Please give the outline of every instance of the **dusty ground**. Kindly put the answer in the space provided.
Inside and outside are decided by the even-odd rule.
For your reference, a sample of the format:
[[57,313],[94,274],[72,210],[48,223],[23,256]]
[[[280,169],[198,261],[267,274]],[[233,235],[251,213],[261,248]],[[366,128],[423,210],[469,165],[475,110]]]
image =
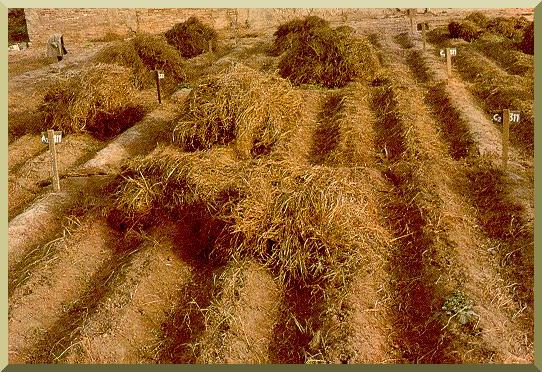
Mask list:
[[[102,173],[113,176],[126,158],[150,151],[158,141],[168,141],[171,124],[187,92],[179,92],[158,106],[152,88],[140,94],[150,111],[140,124],[153,130],[134,130],[104,143],[86,134],[68,135],[59,147],[62,192],[78,197],[59,197],[55,227],[42,236],[33,218],[54,208],[45,207],[50,194],[48,154],[32,129],[36,109],[53,75],[83,66],[105,42],[71,46],[64,62],[47,63],[37,46],[9,54],[9,229],[20,229],[18,218],[24,211],[29,244],[10,243],[9,280],[9,363],[524,363],[533,363],[533,225],[534,221],[533,158],[520,142],[512,140],[509,167],[505,172],[500,167],[501,132],[469,88],[473,85],[454,65],[454,77],[447,82],[445,68],[434,44],[423,54],[420,35],[410,33],[408,17],[351,23],[359,34],[370,36],[382,63],[382,71],[390,71],[388,86],[354,83],[342,89],[304,89],[306,127],[312,142],[291,147],[301,162],[337,167],[346,159],[353,165],[365,167],[376,185],[366,201],[367,214],[383,232],[387,244],[369,244],[362,248],[367,262],[353,282],[324,298],[303,288],[281,287],[268,269],[253,261],[218,264],[202,255],[208,243],[200,231],[201,222],[188,219],[178,224],[169,224],[141,233],[122,233],[109,226],[103,213],[111,198],[90,178]],[[272,41],[271,31],[256,36],[224,41],[230,45],[222,55],[202,55],[189,62],[198,77],[236,61],[273,74],[278,60],[265,54],[265,45]],[[349,125],[354,128],[353,149],[335,148],[328,138],[337,137],[337,128]],[[472,302],[461,314],[448,315],[445,308],[451,299],[462,299],[460,292]],[[345,116],[325,116],[325,104],[339,95]],[[421,16],[438,26],[458,15],[440,12]],[[479,57],[504,76],[512,74],[481,51]],[[315,147],[329,149],[315,158],[311,149]],[[95,190],[95,195],[78,196],[85,187]],[[531,15],[524,8],[506,13]]]

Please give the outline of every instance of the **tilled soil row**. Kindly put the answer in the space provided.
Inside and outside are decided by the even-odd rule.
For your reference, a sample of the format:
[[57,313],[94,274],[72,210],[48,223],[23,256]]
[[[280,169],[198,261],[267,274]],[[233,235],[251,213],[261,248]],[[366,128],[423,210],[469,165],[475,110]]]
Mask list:
[[93,314],[89,314],[74,328],[78,337],[72,337],[70,349],[59,359],[63,363],[122,363],[135,364],[160,362],[156,357],[156,348],[160,343],[160,328],[162,323],[166,322],[170,313],[175,305],[182,290],[188,283],[192,275],[192,268],[180,258],[177,250],[185,249],[182,241],[173,239],[175,227],[166,225],[143,236],[143,242],[123,269],[124,275],[120,276],[107,296],[101,296]]
[[26,134],[15,141],[9,144],[8,151],[8,172],[10,173],[15,172],[28,161],[42,153],[46,152],[48,147],[41,142],[39,135],[31,134]]
[[78,176],[60,180],[61,192],[44,194],[43,198],[36,201],[22,213],[13,218],[10,222],[8,228],[9,249],[8,253],[10,266],[19,261],[20,257],[27,251],[38,245],[54,239],[60,228],[60,223],[65,212],[71,208],[83,207],[88,199],[100,195],[102,189],[120,168],[122,162],[132,156],[144,153],[155,147],[157,142],[167,133],[177,114],[180,103],[164,103],[161,107],[145,117],[142,121],[123,133],[96,154],[93,158],[77,168]]
[[[534,127],[533,104],[534,82],[532,78],[508,74],[492,61],[469,46],[461,44],[457,46],[459,56],[452,58],[452,82],[457,82],[458,77],[462,80],[461,87],[456,86],[452,88],[471,93],[471,100],[477,102],[471,106],[480,106],[476,109],[484,114],[480,116],[486,118],[485,131],[490,133],[490,129],[500,131],[502,124],[491,123],[491,116],[496,112],[505,108],[521,111],[521,123],[510,122],[510,142],[517,148],[513,150],[523,157],[532,157],[534,153]],[[442,46],[438,44],[432,45],[427,43],[426,63],[436,64],[436,58],[446,61],[439,57],[439,50]],[[410,40],[419,50],[422,43],[418,40]]]
[[[494,260],[494,265],[513,287],[510,292],[519,304],[519,308],[513,311],[516,317],[515,311],[526,312],[524,318],[528,332],[532,327],[534,255],[533,246],[532,183],[511,172],[504,172],[494,159],[479,159],[472,157],[466,162],[464,173],[469,182],[462,182],[468,187],[470,203],[476,207],[477,211],[476,216],[490,242],[490,251],[499,261]],[[409,53],[409,66],[415,71],[422,71],[421,75],[430,76],[419,51],[413,50]],[[445,116],[454,119],[457,123],[461,123],[461,118],[455,114],[460,110],[454,104],[453,97],[448,96],[439,113],[443,112],[444,108],[450,109],[449,114]],[[452,139],[463,136],[467,126],[462,124],[457,126],[452,136],[444,136]],[[429,96],[436,91],[443,92],[440,88],[444,87],[444,83],[438,83],[429,88]],[[420,83],[432,83],[429,79],[418,79]],[[450,141],[451,149],[455,148]]]
[[[8,185],[8,220],[19,214],[24,207],[38,196],[43,190],[44,184],[50,184],[52,173],[52,163],[50,151],[47,151],[27,161],[16,170],[11,170],[9,174]],[[64,137],[61,143],[56,146],[57,150],[57,167],[59,176],[61,177],[78,166],[91,158],[100,147],[99,142],[88,135],[82,134],[75,134]],[[42,144],[43,147],[47,146]]]
[[[470,95],[461,82],[453,79],[446,84],[440,83],[446,80],[443,64],[438,62],[431,52],[432,48],[429,44],[427,53],[421,55],[421,59],[416,61],[416,70],[426,71],[426,75],[435,83],[434,87],[441,87],[450,105],[458,114],[457,119],[458,127],[467,128],[469,137],[473,140],[478,153],[483,157],[487,157],[489,162],[496,168],[501,168],[502,136],[499,128],[486,119],[483,111],[478,108],[475,100]],[[509,150],[509,157],[508,166],[504,175],[506,183],[510,185],[507,189],[511,199],[521,204],[523,212],[522,219],[528,223],[532,222],[534,217],[533,188],[534,183],[533,164],[533,158],[521,154],[512,144]],[[421,43],[417,40],[412,40],[417,50],[421,49]],[[464,128],[458,131],[464,132]]]
[[[109,262],[117,260],[115,248],[120,237],[105,224],[103,220],[96,219],[96,215],[90,215],[72,235],[56,241],[55,246],[43,255],[48,259],[43,261],[32,270],[31,277],[13,290],[9,300],[9,353],[11,363],[42,362],[50,362],[57,356],[57,342],[70,335],[62,332],[56,332],[54,328],[63,328],[67,321],[73,321],[72,314],[77,319],[87,311],[89,303],[81,307],[82,293],[98,291],[106,287],[104,281],[110,274],[106,268]],[[96,272],[101,272],[101,276],[96,276]]]
[[[452,177],[448,170],[448,176],[454,178],[441,177],[441,185],[433,184],[437,199],[432,204],[441,206],[442,213],[437,222],[442,223],[443,241],[452,248],[449,251],[453,272],[450,278],[464,283],[464,289],[480,308],[480,317],[477,322],[480,326],[480,330],[472,330],[481,333],[481,337],[464,336],[464,329],[457,332],[460,339],[473,341],[479,338],[480,355],[469,354],[469,358],[483,360],[493,352],[497,352],[490,359],[499,358],[504,361],[526,362],[532,357],[532,349],[530,343],[524,339],[524,331],[529,332],[529,324],[515,320],[518,311],[525,310],[521,302],[513,305],[505,311],[494,311],[494,297],[486,295],[488,290],[507,296],[509,301],[513,303],[511,294],[506,292],[506,285],[499,285],[495,279],[500,277],[499,272],[495,270],[495,262],[485,250],[473,251],[470,246],[485,246],[488,241],[487,231],[474,228],[477,215],[472,207],[472,199],[461,196],[472,187],[464,172],[459,172]],[[444,170],[454,168],[443,143],[435,129],[436,125],[425,110],[420,110],[410,103],[411,113],[418,111],[411,131],[424,140],[417,142],[418,155],[424,155],[432,161],[426,165],[434,175],[443,174]],[[390,52],[390,59],[395,60],[401,65],[404,61],[400,52],[387,38],[381,42]],[[479,283],[489,286],[485,290],[480,292]],[[401,67],[394,65],[393,72],[401,71]],[[508,335],[507,340],[502,340],[503,333]],[[428,181],[417,181],[423,185]],[[414,98],[411,102],[419,100]],[[419,91],[418,96],[423,95]],[[438,179],[431,177],[423,178]]]
[[[275,363],[379,363],[394,360],[393,353],[388,343],[388,338],[391,331],[386,309],[387,297],[384,290],[387,275],[384,269],[388,247],[385,243],[390,237],[360,245],[364,258],[353,276],[354,280],[339,287],[314,288],[310,286],[285,288],[280,313],[280,320],[275,327],[274,336],[270,349],[270,360]],[[287,155],[297,162],[309,165],[333,167],[368,167],[374,163],[376,156],[371,147],[365,145],[371,142],[371,122],[374,118],[369,108],[370,92],[368,87],[361,83],[351,83],[347,88],[322,91],[308,91],[307,111],[307,121],[290,140],[292,153]],[[382,237],[387,234],[377,213],[376,196],[369,192],[360,207],[371,221],[375,220],[374,228]],[[366,182],[374,182],[375,194],[384,190],[383,181],[379,173],[368,169],[371,175]],[[299,149],[295,146],[302,143],[310,144]]]
[[[386,269],[391,238],[379,213],[380,194],[389,191],[383,178],[375,171],[367,182],[372,182],[374,192],[366,195],[366,203],[363,207],[367,219],[375,220],[374,228],[382,235],[382,240],[370,242],[361,247],[366,258],[355,273],[352,283],[346,283],[343,288],[327,289],[317,308],[322,307],[316,314],[318,327],[312,331],[312,336],[305,350],[305,362],[322,363],[382,363],[396,360],[397,355],[389,343],[389,337],[393,332],[388,312],[391,301],[385,289],[387,283],[390,279]],[[331,93],[323,108],[319,124],[314,131],[311,158],[317,158],[322,164],[332,167],[374,167],[378,157],[372,146],[375,134],[373,130],[375,118],[370,108],[371,88],[361,83],[352,83],[338,92]]]

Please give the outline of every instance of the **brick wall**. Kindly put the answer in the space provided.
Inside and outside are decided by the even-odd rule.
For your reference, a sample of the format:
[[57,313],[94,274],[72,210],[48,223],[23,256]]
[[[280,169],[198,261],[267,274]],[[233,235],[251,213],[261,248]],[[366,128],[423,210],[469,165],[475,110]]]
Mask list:
[[263,30],[273,28],[287,20],[312,14],[320,16],[330,21],[353,20],[371,17],[379,17],[397,13],[396,8],[350,9],[324,9],[244,8],[238,9],[216,8],[174,8],[170,9],[84,8],[25,8],[25,13],[30,41],[37,43],[45,43],[53,33],[63,33],[67,42],[81,42],[102,37],[108,32],[113,32],[119,34],[127,34],[131,31],[142,31],[152,33],[162,33],[171,28],[174,24],[185,21],[191,16],[196,16],[204,23],[209,25],[218,30],[229,28],[237,15],[238,24],[254,30]]

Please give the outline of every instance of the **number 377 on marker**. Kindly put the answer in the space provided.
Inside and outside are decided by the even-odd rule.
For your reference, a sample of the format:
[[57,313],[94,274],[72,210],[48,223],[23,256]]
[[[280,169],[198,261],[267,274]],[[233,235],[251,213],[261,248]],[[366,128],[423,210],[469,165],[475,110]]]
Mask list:
[[[450,54],[451,57],[455,57],[457,54],[457,48],[449,48]],[[446,58],[446,50],[444,49],[440,49],[440,56],[444,58],[445,56]]]
[[[510,111],[509,114],[509,122],[512,123],[519,123],[520,121],[520,112],[518,111]],[[503,112],[494,112],[492,118],[493,122],[500,123],[504,122],[503,121]]]

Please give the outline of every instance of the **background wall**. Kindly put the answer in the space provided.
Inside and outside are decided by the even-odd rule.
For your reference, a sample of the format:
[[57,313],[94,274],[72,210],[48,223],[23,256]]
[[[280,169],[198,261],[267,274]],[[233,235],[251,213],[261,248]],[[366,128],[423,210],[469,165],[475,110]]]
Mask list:
[[327,9],[257,8],[228,9],[224,8],[180,8],[166,9],[86,8],[26,8],[25,13],[30,41],[34,43],[45,43],[53,33],[62,33],[67,41],[74,42],[90,40],[102,37],[108,32],[123,34],[139,31],[154,33],[165,32],[175,24],[186,20],[191,16],[196,16],[203,22],[218,30],[230,28],[237,16],[238,27],[247,27],[253,30],[263,30],[275,27],[287,20],[297,17],[309,15],[317,15],[331,21],[338,21],[355,20],[365,18],[378,18],[401,14],[401,10],[394,8],[369,8],[355,9],[341,8]]

